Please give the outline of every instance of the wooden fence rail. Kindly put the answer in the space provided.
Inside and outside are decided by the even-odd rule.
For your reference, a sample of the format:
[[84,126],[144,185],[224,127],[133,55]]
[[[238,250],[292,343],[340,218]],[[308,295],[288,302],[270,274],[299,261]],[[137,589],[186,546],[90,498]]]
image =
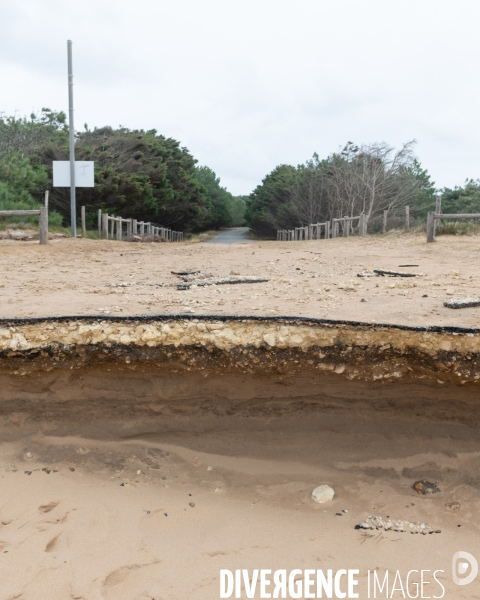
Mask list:
[[348,237],[352,232],[352,223],[358,219],[358,235],[363,236],[367,234],[367,223],[365,213],[360,215],[355,217],[346,216],[341,218],[334,218],[329,221],[321,223],[312,224],[290,230],[277,230],[277,241],[296,241],[334,238],[339,236],[340,223],[342,226],[342,233],[344,237]]
[[49,192],[45,191],[45,205],[40,207],[38,210],[0,210],[0,216],[34,216],[39,215],[39,244],[44,245],[48,244],[48,202]]
[[[176,231],[167,228],[158,226],[150,222],[139,221],[136,219],[125,219],[119,216],[109,215],[99,210],[98,216],[99,228],[99,234],[102,239],[113,239],[122,240],[125,233],[127,238],[137,235],[157,235],[164,238],[170,242],[184,242],[184,233]],[[126,233],[124,230],[123,224],[126,224]]]
[[457,220],[464,219],[480,219],[480,213],[464,214],[441,214],[436,212],[430,211],[427,215],[427,243],[435,242],[436,226],[437,222],[443,219],[453,219]]

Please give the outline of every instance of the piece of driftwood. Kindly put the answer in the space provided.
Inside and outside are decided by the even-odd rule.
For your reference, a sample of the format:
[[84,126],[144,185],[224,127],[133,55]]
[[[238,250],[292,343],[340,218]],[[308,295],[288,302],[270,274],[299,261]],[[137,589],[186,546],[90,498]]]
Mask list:
[[400,277],[416,277],[420,275],[421,274],[413,273],[398,272],[394,271],[381,269],[374,269],[374,273],[375,273],[381,276]]
[[398,265],[399,268],[410,267],[419,267],[419,265],[417,264],[401,264],[403,265]]
[[474,307],[480,307],[480,299],[473,297],[468,297],[466,298],[453,298],[445,302],[444,301],[444,306],[448,308],[456,309]]
[[195,275],[200,273],[200,270],[185,270],[183,271],[171,271],[171,273],[180,276]]
[[207,279],[200,279],[187,281],[179,284],[172,284],[179,290],[189,289],[193,285],[200,287],[203,287],[215,285],[238,284],[268,282],[269,280],[261,277],[247,276],[228,276],[226,277],[215,277]]

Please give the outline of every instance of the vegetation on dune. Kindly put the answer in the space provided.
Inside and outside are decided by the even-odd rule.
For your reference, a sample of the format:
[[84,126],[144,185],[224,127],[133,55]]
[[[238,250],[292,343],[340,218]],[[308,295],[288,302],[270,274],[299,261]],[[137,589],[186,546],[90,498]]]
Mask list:
[[[86,206],[87,227],[95,228],[98,208],[109,213],[157,223],[177,230],[194,231],[242,224],[246,201],[240,197],[235,197],[220,185],[220,180],[210,168],[197,166],[197,161],[178,141],[159,135],[154,129],[149,131],[107,127],[91,130],[85,124],[84,131],[76,133],[75,153],[77,160],[95,160],[95,188],[77,188],[77,206]],[[42,201],[44,189],[51,188],[52,174],[52,162],[56,160],[68,160],[68,128],[64,113],[43,108],[39,116],[33,114],[28,118],[0,116],[0,182],[5,188],[2,196],[5,207],[13,202],[17,208],[35,205]],[[50,195],[50,207],[60,215],[64,225],[69,225],[70,200],[68,188],[52,188]]]
[[405,143],[399,151],[383,143],[358,146],[349,141],[342,150],[322,160],[315,154],[306,163],[296,166],[282,165],[273,170],[254,191],[248,199],[246,216],[248,224],[255,230],[265,235],[273,236],[276,229],[289,229],[345,216],[356,216],[364,212],[371,229],[376,218],[386,209],[392,217],[409,205],[413,212],[426,212],[434,200],[435,190],[427,172],[423,170],[413,154],[414,142]]
[[[468,180],[463,187],[436,189],[429,175],[414,155],[415,141],[406,142],[398,150],[385,143],[357,145],[351,142],[322,160],[317,154],[299,166],[279,164],[249,196],[234,196],[223,186],[215,172],[207,166],[199,166],[190,152],[177,141],[159,134],[154,129],[146,131],[107,127],[90,129],[86,124],[83,131],[76,132],[76,160],[95,160],[95,188],[77,188],[77,207],[86,206],[87,228],[96,229],[98,208],[109,213],[151,222],[186,232],[197,232],[247,224],[262,238],[273,238],[277,229],[287,229],[346,216],[366,215],[369,233],[381,230],[384,211],[388,211],[389,226],[402,227],[405,222],[405,205],[410,207],[411,225],[424,224],[428,210],[434,210],[436,194],[442,195],[442,210],[446,213],[465,213],[480,212],[480,180]],[[50,225],[68,226],[70,215],[69,188],[52,188],[52,161],[68,159],[68,127],[65,113],[45,108],[39,114],[22,117],[0,115],[0,209],[30,209],[39,207],[46,189],[50,189]],[[34,223],[39,221],[33,217],[22,221]]]

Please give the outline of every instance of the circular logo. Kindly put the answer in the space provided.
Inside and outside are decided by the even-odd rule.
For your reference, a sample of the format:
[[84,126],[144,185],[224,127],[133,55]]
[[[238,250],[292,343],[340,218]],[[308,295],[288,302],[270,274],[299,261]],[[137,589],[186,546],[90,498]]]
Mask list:
[[[454,583],[458,585],[468,585],[475,579],[478,573],[478,563],[474,556],[467,552],[459,551],[453,555],[452,562],[452,575]],[[470,573],[467,573],[470,569]],[[465,577],[462,576],[468,574]]]

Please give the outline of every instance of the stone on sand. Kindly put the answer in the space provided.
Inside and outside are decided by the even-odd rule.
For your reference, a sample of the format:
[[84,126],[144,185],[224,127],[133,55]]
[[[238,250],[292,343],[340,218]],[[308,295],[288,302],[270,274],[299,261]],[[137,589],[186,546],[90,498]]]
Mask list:
[[312,495],[312,499],[316,502],[321,504],[332,500],[334,496],[335,492],[330,486],[326,485],[321,485],[313,490]]

